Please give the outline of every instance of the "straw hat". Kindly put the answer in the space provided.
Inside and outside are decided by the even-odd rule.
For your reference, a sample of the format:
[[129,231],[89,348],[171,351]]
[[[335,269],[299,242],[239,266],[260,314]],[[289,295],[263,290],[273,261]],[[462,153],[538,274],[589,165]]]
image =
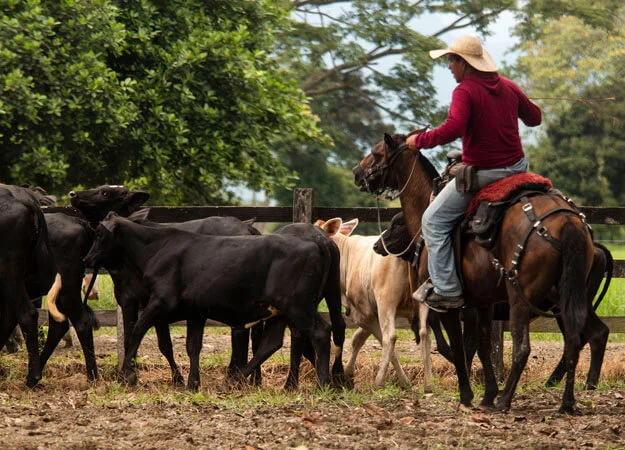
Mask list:
[[490,54],[482,48],[480,41],[474,37],[465,35],[459,37],[450,45],[448,49],[434,50],[428,52],[431,58],[436,59],[442,56],[452,53],[461,57],[476,70],[484,72],[493,72],[497,71],[496,65]]

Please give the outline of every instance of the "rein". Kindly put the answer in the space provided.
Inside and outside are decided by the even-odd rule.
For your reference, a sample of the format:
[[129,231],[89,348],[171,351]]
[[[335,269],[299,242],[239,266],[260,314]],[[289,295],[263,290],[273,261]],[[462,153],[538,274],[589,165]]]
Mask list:
[[405,190],[409,184],[415,170],[417,164],[418,158],[415,158],[411,171],[407,180],[403,187],[396,193],[392,195],[381,196],[377,193],[370,190],[368,180],[371,176],[376,175],[381,172],[383,177],[381,185],[384,186],[380,192],[385,191],[386,178],[388,175],[388,169],[398,158],[402,152],[409,148],[407,144],[402,144],[391,156],[388,162],[383,166],[377,167],[366,175],[365,180],[367,191],[377,199],[377,200],[392,201],[398,198]]

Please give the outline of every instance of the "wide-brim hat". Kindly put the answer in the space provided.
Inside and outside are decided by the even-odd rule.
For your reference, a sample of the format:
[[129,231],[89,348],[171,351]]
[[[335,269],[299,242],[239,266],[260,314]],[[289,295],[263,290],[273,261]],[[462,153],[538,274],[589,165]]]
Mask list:
[[457,38],[447,49],[433,50],[429,52],[431,58],[436,59],[448,54],[455,54],[461,57],[476,70],[484,72],[497,72],[496,64],[491,56],[482,46],[478,39],[472,36],[465,35]]

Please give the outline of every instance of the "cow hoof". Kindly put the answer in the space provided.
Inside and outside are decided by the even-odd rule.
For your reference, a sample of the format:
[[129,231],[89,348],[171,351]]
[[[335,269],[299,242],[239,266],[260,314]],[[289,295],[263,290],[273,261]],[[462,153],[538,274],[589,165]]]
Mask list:
[[38,385],[39,381],[41,380],[41,376],[28,376],[26,380],[26,386],[29,388],[33,388]]
[[136,386],[138,382],[138,378],[136,373],[134,372],[129,372],[131,373],[127,373],[123,376],[123,380],[127,385],[132,386]]
[[496,409],[501,412],[508,412],[510,409],[510,404],[502,401],[498,401],[496,405]]
[[580,416],[584,414],[577,408],[576,408],[572,405],[561,405],[561,406],[558,411],[558,413],[563,414],[574,416]]
[[172,382],[173,386],[178,387],[182,387],[185,385],[184,380],[184,379],[181,374],[177,373],[179,374],[174,375],[172,379]]
[[583,390],[590,391],[598,389],[596,383],[585,383],[583,387]]

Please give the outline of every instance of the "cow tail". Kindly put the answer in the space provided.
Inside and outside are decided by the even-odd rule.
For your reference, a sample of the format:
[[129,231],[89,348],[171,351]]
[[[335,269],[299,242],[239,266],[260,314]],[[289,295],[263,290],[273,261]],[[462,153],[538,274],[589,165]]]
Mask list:
[[68,319],[64,314],[60,312],[56,304],[57,299],[59,295],[62,285],[62,279],[60,273],[57,273],[53,284],[51,288],[48,292],[46,298],[46,303],[49,314],[53,320],[60,323],[64,322]]

